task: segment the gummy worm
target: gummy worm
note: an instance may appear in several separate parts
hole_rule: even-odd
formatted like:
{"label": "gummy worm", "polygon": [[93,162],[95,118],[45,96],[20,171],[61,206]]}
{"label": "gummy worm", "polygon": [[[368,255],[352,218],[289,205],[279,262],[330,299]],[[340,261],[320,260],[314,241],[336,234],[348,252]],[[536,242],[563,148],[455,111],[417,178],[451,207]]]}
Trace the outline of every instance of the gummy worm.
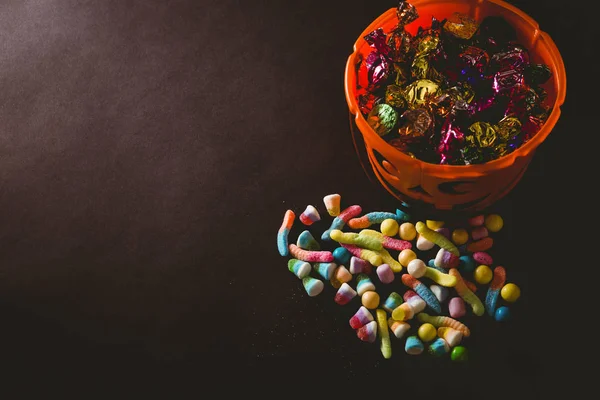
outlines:
{"label": "gummy worm", "polygon": [[401,264],[395,259],[394,259],[388,251],[384,249],[381,250],[376,252],[375,253],[381,256],[382,262],[387,264],[391,267],[392,271],[396,273],[401,272],[403,268]]}
{"label": "gummy worm", "polygon": [[477,286],[474,283],[463,278],[462,279],[462,280],[465,284],[468,289],[470,289],[474,294],[477,290]]}
{"label": "gummy worm", "polygon": [[389,335],[388,325],[386,311],[382,309],[376,309],[376,317],[378,325],[378,332],[380,336],[381,340],[380,350],[385,359],[391,358],[392,354],[391,343]]}
{"label": "gummy worm", "polygon": [[341,246],[347,249],[350,253],[356,257],[360,258],[370,263],[374,266],[378,266],[384,263],[381,255],[373,251],[365,249],[361,249],[361,248],[354,245],[345,244],[341,243]]}
{"label": "gummy worm", "polygon": [[350,220],[358,215],[362,212],[362,208],[358,205],[354,205],[347,208],[343,211],[336,217],[334,219],[331,224],[330,228],[323,233],[321,237],[322,240],[330,240],[330,232],[335,229],[341,230],[346,224]]}
{"label": "gummy worm", "polygon": [[477,295],[470,290],[463,281],[459,271],[455,268],[449,269],[449,274],[457,278],[457,282],[455,286],[456,291],[463,300],[471,305],[472,310],[475,315],[480,316],[484,314],[485,308],[480,300]]}
{"label": "gummy worm", "polygon": [[324,263],[329,262],[333,262],[334,258],[332,253],[328,251],[310,251],[301,249],[294,244],[289,244],[289,251],[293,257],[299,260],[307,262],[322,262]]}
{"label": "gummy worm", "polygon": [[335,229],[330,231],[330,238],[340,243],[355,245],[371,250],[382,250],[383,248],[382,241],[376,238],[368,236],[361,236],[357,233],[350,233],[352,232],[345,233],[337,229]]}
{"label": "gummy worm", "polygon": [[353,229],[359,229],[366,228],[374,224],[380,223],[387,219],[391,219],[395,220],[400,223],[407,221],[409,217],[401,211],[397,209],[396,214],[385,212],[372,212],[365,215],[359,218],[354,218],[348,221],[348,226]]}
{"label": "gummy worm", "polygon": [[295,217],[295,213],[291,210],[287,210],[284,216],[282,224],[278,232],[277,239],[277,244],[278,250],[281,256],[289,256],[288,247],[288,236],[293,224]]}
{"label": "gummy worm", "polygon": [[477,241],[469,243],[466,247],[466,251],[474,253],[477,252],[482,252],[487,250],[491,248],[493,244],[493,238],[491,237],[486,237]]}
{"label": "gummy worm", "polygon": [[501,288],[504,286],[506,279],[506,270],[501,266],[499,266],[494,269],[493,278],[488,289],[486,296],[485,303],[485,307],[487,311],[490,316],[494,316],[495,311],[497,302]]}
{"label": "gummy worm", "polygon": [[430,323],[436,327],[450,327],[462,332],[465,337],[470,337],[470,331],[468,327],[457,320],[450,317],[442,316],[430,316],[429,314],[421,312],[417,316],[418,320],[424,323]]}
{"label": "gummy worm", "polygon": [[360,237],[365,236],[379,239],[383,247],[389,249],[394,250],[401,251],[405,249],[411,249],[412,247],[411,242],[403,240],[397,239],[392,238],[374,230],[366,229],[362,229],[358,234]]}
{"label": "gummy worm", "polygon": [[404,274],[401,279],[404,285],[414,290],[427,304],[430,307],[438,313],[441,313],[441,306],[437,298],[431,290],[425,285],[421,282],[415,278],[408,274]]}
{"label": "gummy worm", "polygon": [[435,266],[435,261],[434,259],[430,259],[428,262],[428,266],[442,273],[446,274],[447,272],[447,270],[441,267],[439,267]]}
{"label": "gummy worm", "polygon": [[460,252],[453,242],[441,234],[428,228],[425,223],[419,221],[415,226],[417,232],[421,235],[426,239],[434,243],[455,255],[458,257],[460,256]]}
{"label": "gummy worm", "polygon": [[443,273],[434,268],[426,267],[425,270],[424,276],[434,281],[442,286],[449,287],[453,287],[456,285],[457,281],[456,277],[446,274],[448,273]]}

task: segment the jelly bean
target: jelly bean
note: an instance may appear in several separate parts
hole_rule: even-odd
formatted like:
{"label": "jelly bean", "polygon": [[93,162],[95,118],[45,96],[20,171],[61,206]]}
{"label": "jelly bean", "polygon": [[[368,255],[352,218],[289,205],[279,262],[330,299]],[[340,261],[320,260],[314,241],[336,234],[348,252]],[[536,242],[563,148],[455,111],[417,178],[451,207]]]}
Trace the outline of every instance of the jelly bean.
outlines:
{"label": "jelly bean", "polygon": [[356,297],[357,293],[351,286],[346,283],[343,283],[338,290],[334,298],[335,302],[340,305],[344,305],[348,303],[355,297]]}
{"label": "jelly bean", "polygon": [[411,261],[417,258],[416,254],[413,250],[409,249],[404,249],[406,250],[403,250],[399,253],[398,260],[402,266],[407,267],[410,262]]}
{"label": "jelly bean", "polygon": [[330,236],[330,232],[335,229],[342,230],[346,223],[354,217],[358,215],[362,212],[362,208],[358,205],[354,205],[347,208],[338,215],[334,219],[331,224],[329,229],[322,234],[321,239],[325,241],[331,240]]}
{"label": "jelly bean", "polygon": [[421,312],[425,309],[426,305],[425,301],[415,292],[412,290],[407,290],[404,294],[403,298],[405,302],[409,304],[413,310],[415,315]]}
{"label": "jelly bean", "polygon": [[322,278],[326,280],[330,280],[333,276],[334,273],[337,268],[337,264],[336,264],[332,262],[327,262],[329,263],[315,263],[313,264],[313,268]]}
{"label": "jelly bean", "polygon": [[394,219],[385,219],[385,220],[381,222],[380,229],[381,233],[385,235],[390,237],[394,236],[398,233],[399,227],[399,226],[398,222]]}
{"label": "jelly bean", "polygon": [[467,255],[459,257],[459,266],[457,267],[460,271],[461,273],[466,274],[470,273],[474,271],[476,267],[476,263],[472,257]]}
{"label": "jelly bean", "polygon": [[335,271],[333,275],[330,279],[330,283],[331,283],[333,287],[338,288],[340,287],[342,283],[346,283],[352,280],[352,276],[345,266],[341,265]]}
{"label": "jelly bean", "polygon": [[333,217],[337,217],[340,213],[340,209],[341,197],[339,194],[331,194],[324,197],[323,200],[324,203],[329,215]]}
{"label": "jelly bean", "polygon": [[485,217],[485,225],[488,231],[495,233],[501,230],[503,226],[503,220],[501,216],[497,214],[490,214]]}
{"label": "jelly bean", "polygon": [[357,312],[350,318],[349,323],[353,329],[357,329],[361,327],[374,320],[372,314],[364,306],[360,306]]}
{"label": "jelly bean", "polygon": [[490,237],[486,237],[484,238],[467,244],[466,249],[469,252],[473,253],[477,252],[481,252],[489,250],[493,245],[493,239]]}
{"label": "jelly bean", "polygon": [[509,308],[505,306],[501,306],[495,311],[494,316],[495,320],[501,322],[503,322],[509,320],[511,316]]}
{"label": "jelly bean", "polygon": [[443,316],[431,316],[423,312],[418,314],[417,318],[418,318],[420,322],[426,322],[430,323],[436,327],[451,327],[463,333],[465,337],[470,337],[470,332],[469,328],[457,320],[449,317]]}
{"label": "jelly bean", "polygon": [[410,328],[410,326],[408,323],[401,321],[396,321],[392,318],[388,318],[388,325],[390,329],[393,333],[397,339],[401,339],[406,333]]}
{"label": "jelly bean", "polygon": [[468,360],[468,352],[466,348],[462,346],[455,346],[451,353],[451,359],[452,361],[463,362]]}
{"label": "jelly bean", "polygon": [[405,346],[405,352],[410,355],[420,355],[424,350],[424,346],[417,336],[409,336],[406,341]]}
{"label": "jelly bean", "polygon": [[392,270],[393,272],[398,273],[402,271],[402,265],[392,257],[390,253],[385,249],[382,250],[374,252],[382,257],[382,262],[388,264]]}
{"label": "jelly bean", "polygon": [[399,294],[395,292],[391,292],[387,299],[385,301],[383,305],[383,308],[387,311],[391,313],[394,309],[403,303],[403,299],[402,298]]}
{"label": "jelly bean", "polygon": [[350,273],[354,275],[362,273],[369,275],[371,274],[373,266],[367,261],[362,259],[358,257],[352,256],[350,262]]}
{"label": "jelly bean", "polygon": [[456,268],[459,264],[459,257],[450,252],[444,248],[440,248],[434,260],[436,266],[448,269],[452,268]]}
{"label": "jelly bean", "polygon": [[418,250],[425,251],[427,251],[431,249],[435,246],[435,243],[425,238],[424,236],[419,234],[417,238],[416,246]]}
{"label": "jelly bean", "polygon": [[454,297],[452,298],[451,298],[448,304],[449,313],[451,317],[456,319],[461,318],[465,315],[466,315],[466,309],[465,304],[462,298],[458,297]]}
{"label": "jelly bean", "polygon": [[493,273],[489,266],[485,265],[481,265],[476,268],[476,269],[474,273],[474,278],[477,283],[481,284],[485,284],[489,283],[492,279],[493,277]]}
{"label": "jelly bean", "polygon": [[383,249],[382,240],[378,240],[378,239],[371,236],[359,236],[359,234],[350,232],[345,233],[339,230],[335,229],[330,232],[330,238],[339,243],[354,245],[371,250],[379,250]]}
{"label": "jelly bean", "polygon": [[451,240],[451,235],[449,229],[444,227],[444,228],[433,229],[437,232],[445,237],[449,240]]}
{"label": "jelly bean", "polygon": [[493,316],[496,309],[497,301],[500,294],[500,289],[504,286],[506,279],[506,270],[501,266],[499,266],[494,269],[493,274],[493,278],[491,282],[487,292],[485,302],[485,306],[489,316]]}
{"label": "jelly bean", "polygon": [[468,220],[468,224],[473,227],[478,226],[480,226],[484,224],[484,216],[482,215],[478,215],[474,217],[473,217]]}
{"label": "jelly bean", "polygon": [[361,249],[361,248],[354,245],[342,244],[340,245],[345,248],[353,255],[368,262],[373,266],[377,266],[382,265],[383,261],[380,255],[370,250],[365,249]]}
{"label": "jelly bean", "polygon": [[394,320],[403,321],[409,320],[413,318],[415,314],[414,309],[407,303],[402,303],[392,311],[392,317]]}
{"label": "jelly bean", "polygon": [[429,323],[423,323],[419,328],[417,333],[420,339],[424,342],[429,342],[436,338],[437,332],[436,328],[431,324]]}
{"label": "jelly bean", "polygon": [[512,283],[507,283],[509,284],[504,285],[501,290],[501,297],[506,301],[511,303],[516,301],[520,296],[520,289],[517,285]]}
{"label": "jelly bean", "polygon": [[452,240],[457,246],[465,244],[468,241],[469,237],[468,233],[465,229],[459,228],[461,229],[455,229],[452,233],[452,237],[451,235]]}
{"label": "jelly bean", "polygon": [[433,293],[440,303],[444,302],[447,297],[448,297],[449,293],[448,289],[442,286],[436,285],[430,285],[429,290]]}
{"label": "jelly bean", "polygon": [[376,292],[372,291],[366,291],[361,297],[361,301],[363,305],[364,306],[369,309],[374,309],[378,307],[380,301],[380,297],[379,296]]}
{"label": "jelly bean", "polygon": [[443,227],[445,223],[444,221],[426,220],[426,225],[429,229],[434,230],[438,229]]}
{"label": "jelly bean", "polygon": [[471,236],[473,240],[477,241],[481,239],[489,236],[487,228],[484,227],[486,226],[479,226],[474,228],[473,228],[471,232]]}
{"label": "jelly bean", "polygon": [[399,230],[399,235],[402,240],[411,241],[415,239],[417,234],[416,230],[413,224],[409,222],[405,222],[400,225]]}
{"label": "jelly bean", "polygon": [[461,342],[463,337],[463,333],[453,328],[449,327],[438,327],[437,332],[438,336],[444,339],[448,344],[451,348],[457,346]]}
{"label": "jelly bean", "polygon": [[441,306],[435,295],[425,285],[415,278],[408,274],[404,274],[401,279],[404,285],[414,290],[427,304],[431,308],[438,313],[441,313]]}
{"label": "jelly bean", "polygon": [[298,247],[294,244],[289,244],[289,251],[292,256],[293,257],[302,261],[309,262],[334,262],[334,257],[332,253],[328,251],[311,251],[303,250]]}
{"label": "jelly bean", "polygon": [[313,278],[309,276],[305,276],[302,280],[303,285],[308,295],[311,297],[317,296],[319,294],[323,291],[324,286],[323,282],[317,279]]}
{"label": "jelly bean", "polygon": [[412,248],[412,244],[408,241],[395,239],[388,236],[386,236],[379,232],[373,230],[367,229],[363,229],[358,234],[360,237],[367,236],[379,241],[382,244],[383,248],[400,251]]}
{"label": "jelly bean", "polygon": [[378,326],[378,331],[380,338],[381,342],[380,346],[380,350],[384,358],[387,359],[391,358],[392,354],[391,342],[390,340],[388,328],[387,317],[385,310],[381,309],[376,309],[376,315]]}
{"label": "jelly bean", "polygon": [[423,222],[419,221],[415,226],[418,233],[426,239],[445,249],[453,254],[459,258],[460,254],[458,250],[452,241],[448,239],[444,236],[439,233],[432,230],[427,227]]}
{"label": "jelly bean", "polygon": [[379,278],[382,283],[387,284],[391,283],[394,279],[394,273],[389,265],[384,263],[385,264],[382,264],[376,268],[376,272]]}
{"label": "jelly bean", "polygon": [[429,346],[429,350],[428,350],[431,355],[437,356],[441,356],[448,353],[450,351],[450,347],[448,343],[442,338],[438,338],[432,342]]}
{"label": "jelly bean", "polygon": [[309,231],[305,229],[298,237],[296,244],[298,247],[304,250],[315,251],[320,251],[320,245]]}
{"label": "jelly bean", "polygon": [[474,253],[473,253],[472,257],[477,263],[485,265],[489,265],[488,266],[493,264],[493,259],[488,253],[484,252],[476,252]]}
{"label": "jelly bean", "polygon": [[376,321],[372,321],[361,327],[357,331],[357,336],[363,341],[371,343],[375,342],[377,337],[378,325]]}
{"label": "jelly bean", "polygon": [[401,223],[409,220],[409,216],[398,210],[395,214],[387,212],[372,212],[365,215],[359,218],[353,218],[348,221],[348,226],[353,229],[360,229],[367,228],[374,224],[381,224],[384,220],[388,219],[392,219],[399,223]]}
{"label": "jelly bean", "polygon": [[418,259],[413,259],[408,265],[407,269],[409,274],[415,278],[420,278],[424,276],[430,279],[443,286],[448,287],[453,287],[456,283],[456,278],[444,273],[439,272],[437,269],[431,268],[426,266],[422,260]]}
{"label": "jelly bean", "polygon": [[340,264],[348,264],[352,255],[349,250],[343,247],[337,247],[333,252],[333,256],[335,261],[336,261]]}
{"label": "jelly bean", "polygon": [[317,210],[314,206],[310,205],[308,205],[303,213],[299,216],[299,220],[305,225],[309,226],[313,224],[315,222],[319,221],[321,218]]}
{"label": "jelly bean", "polygon": [[361,296],[367,291],[375,291],[376,289],[374,285],[370,279],[366,274],[362,273],[357,276],[356,280],[357,282],[356,286],[357,290],[359,296]]}
{"label": "jelly bean", "polygon": [[290,259],[288,262],[288,270],[296,275],[300,279],[301,279],[309,275],[309,274],[312,269],[310,264],[306,262],[300,260],[294,259]]}
{"label": "jelly bean", "polygon": [[483,315],[485,309],[482,303],[475,293],[468,288],[462,278],[459,271],[453,267],[449,272],[449,274],[457,277],[457,282],[455,288],[460,297],[467,303],[471,306],[472,310],[475,315],[479,316]]}
{"label": "jelly bean", "polygon": [[278,232],[277,238],[277,242],[278,250],[281,256],[289,256],[288,239],[289,233],[293,225],[295,217],[295,213],[291,210],[287,210],[284,216],[282,224]]}

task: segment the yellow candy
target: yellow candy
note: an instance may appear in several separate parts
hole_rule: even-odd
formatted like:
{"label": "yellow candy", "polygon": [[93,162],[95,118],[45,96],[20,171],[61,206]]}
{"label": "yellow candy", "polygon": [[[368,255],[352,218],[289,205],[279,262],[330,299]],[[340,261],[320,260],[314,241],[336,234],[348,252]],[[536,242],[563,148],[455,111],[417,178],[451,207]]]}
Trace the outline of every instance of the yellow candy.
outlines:
{"label": "yellow candy", "polygon": [[468,232],[464,229],[460,228],[459,229],[455,229],[452,233],[452,240],[455,244],[460,246],[460,245],[464,244],[468,241],[469,237],[469,236]]}
{"label": "yellow candy", "polygon": [[508,283],[502,287],[500,294],[503,299],[508,302],[515,302],[520,296],[520,288],[516,285],[512,283]]}
{"label": "yellow candy", "polygon": [[380,302],[380,298],[378,294],[376,292],[372,291],[368,291],[362,294],[361,300],[362,304],[368,309],[376,309],[378,306]]}
{"label": "yellow candy", "polygon": [[432,230],[436,230],[443,227],[444,225],[444,221],[438,221],[430,220],[426,220],[426,226]]}
{"label": "yellow candy", "polygon": [[417,234],[414,224],[413,224],[409,222],[406,222],[399,226],[399,235],[402,240],[411,241],[415,239]]}
{"label": "yellow candy", "polygon": [[487,284],[491,281],[493,277],[493,273],[490,267],[486,265],[480,265],[475,269],[474,274],[474,278],[477,283],[482,284]]}
{"label": "yellow candy", "polygon": [[398,222],[396,220],[392,219],[384,219],[386,220],[382,221],[380,227],[381,233],[387,236],[391,237],[395,236],[398,232],[399,228]]}
{"label": "yellow candy", "polygon": [[376,309],[376,318],[378,326],[378,335],[381,339],[380,348],[382,354],[385,359],[391,358],[392,352],[391,344],[388,327],[386,310],[381,309]]}
{"label": "yellow candy", "polygon": [[490,214],[485,217],[485,227],[491,232],[497,232],[501,230],[503,226],[503,220],[501,216],[497,214]]}
{"label": "yellow candy", "polygon": [[418,331],[418,335],[421,340],[425,342],[429,342],[436,338],[437,335],[437,331],[435,327],[430,323],[424,323],[419,327]]}
{"label": "yellow candy", "polygon": [[400,252],[398,256],[398,260],[402,266],[407,267],[410,262],[411,261],[417,258],[417,256],[415,252],[410,249],[405,249]]}

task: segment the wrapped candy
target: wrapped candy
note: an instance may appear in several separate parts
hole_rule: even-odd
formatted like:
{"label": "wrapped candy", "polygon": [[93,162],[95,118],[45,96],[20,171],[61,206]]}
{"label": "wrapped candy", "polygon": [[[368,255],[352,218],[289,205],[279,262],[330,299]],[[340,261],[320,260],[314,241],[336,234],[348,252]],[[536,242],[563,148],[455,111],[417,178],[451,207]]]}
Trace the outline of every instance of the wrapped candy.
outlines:
{"label": "wrapped candy", "polygon": [[449,33],[460,39],[464,39],[466,40],[471,39],[476,32],[479,25],[476,21],[465,14],[459,13],[454,13],[451,17],[447,19],[443,26],[444,30]]}
{"label": "wrapped candy", "polygon": [[476,83],[481,78],[484,71],[489,64],[490,58],[485,50],[472,46],[466,46],[458,56],[459,60],[459,67],[461,79],[467,80],[472,80]]}
{"label": "wrapped candy", "polygon": [[386,103],[396,108],[401,109],[406,109],[406,101],[404,97],[402,87],[395,85],[390,85],[386,87],[385,103]]}
{"label": "wrapped candy", "polygon": [[500,48],[508,43],[513,42],[517,40],[516,31],[504,18],[497,16],[487,16],[482,21],[474,38],[474,43],[479,47],[481,47],[489,51],[496,51]]}
{"label": "wrapped candy", "polygon": [[377,104],[373,108],[368,115],[367,120],[368,123],[378,135],[383,136],[389,133],[395,126],[398,120],[398,114],[391,105],[385,104]]}
{"label": "wrapped candy", "polygon": [[423,108],[415,108],[417,109],[407,110],[402,115],[402,119],[405,123],[399,130],[399,134],[404,141],[412,141],[424,139],[429,137],[433,128],[433,118],[427,109]]}
{"label": "wrapped candy", "polygon": [[403,27],[417,19],[419,15],[416,9],[413,5],[406,1],[400,0],[396,11],[398,19],[398,25]]}
{"label": "wrapped candy", "polygon": [[530,64],[526,66],[524,74],[527,83],[532,86],[536,85],[540,85],[545,83],[549,80],[552,75],[550,68],[544,64]]}
{"label": "wrapped candy", "polygon": [[440,164],[455,164],[459,163],[461,155],[460,151],[463,146],[464,139],[464,135],[454,120],[453,116],[450,114],[443,125],[441,131],[441,139],[437,147],[437,152],[440,156]]}
{"label": "wrapped candy", "polygon": [[421,79],[412,83],[405,88],[404,92],[404,96],[407,102],[408,108],[416,108],[426,103],[425,102],[434,97],[438,94],[439,88],[438,84],[430,80],[426,79]]}
{"label": "wrapped candy", "polygon": [[529,62],[529,54],[526,49],[519,45],[513,45],[503,51],[496,53],[491,57],[490,66],[490,72],[495,74],[497,72],[512,69],[522,72]]}
{"label": "wrapped candy", "polygon": [[388,56],[390,52],[390,48],[386,42],[386,36],[382,28],[379,28],[365,36],[364,38],[370,46],[374,48],[381,54]]}
{"label": "wrapped candy", "polygon": [[373,93],[365,92],[364,94],[360,94],[358,97],[359,108],[363,114],[368,114],[372,109],[376,105],[384,101],[382,98],[375,95]]}
{"label": "wrapped candy", "polygon": [[510,69],[511,70],[500,71],[495,74],[493,80],[493,86],[494,91],[498,92],[512,89],[519,86],[523,85],[523,74],[516,70]]}

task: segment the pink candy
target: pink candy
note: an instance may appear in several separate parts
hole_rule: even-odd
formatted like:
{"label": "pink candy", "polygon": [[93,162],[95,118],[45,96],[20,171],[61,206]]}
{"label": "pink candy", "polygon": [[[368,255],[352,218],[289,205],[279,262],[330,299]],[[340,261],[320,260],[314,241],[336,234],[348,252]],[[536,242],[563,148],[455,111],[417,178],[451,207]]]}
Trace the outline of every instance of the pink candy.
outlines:
{"label": "pink candy", "polygon": [[457,319],[463,317],[466,313],[466,309],[465,304],[462,298],[458,297],[454,297],[449,301],[448,305],[449,311],[451,317]]}
{"label": "pink candy", "polygon": [[357,329],[361,327],[374,320],[373,315],[362,305],[355,314],[350,318],[349,323],[353,329]]}
{"label": "pink candy", "polygon": [[382,283],[387,284],[391,283],[394,279],[394,273],[391,268],[388,264],[382,264],[376,268],[376,272],[379,278]]}
{"label": "pink candy", "polygon": [[436,267],[440,267],[448,269],[455,268],[459,266],[460,261],[459,257],[448,251],[442,248],[441,247],[435,258],[434,262]]}
{"label": "pink candy", "polygon": [[488,236],[488,231],[486,227],[484,226],[477,226],[472,230],[471,235],[473,239],[473,240],[477,241]]}
{"label": "pink candy", "polygon": [[484,217],[483,215],[479,215],[469,219],[468,222],[470,226],[480,226],[484,224]]}
{"label": "pink candy", "polygon": [[477,263],[485,265],[490,266],[493,264],[493,260],[491,256],[487,253],[485,252],[474,252],[472,256],[473,258]]}

